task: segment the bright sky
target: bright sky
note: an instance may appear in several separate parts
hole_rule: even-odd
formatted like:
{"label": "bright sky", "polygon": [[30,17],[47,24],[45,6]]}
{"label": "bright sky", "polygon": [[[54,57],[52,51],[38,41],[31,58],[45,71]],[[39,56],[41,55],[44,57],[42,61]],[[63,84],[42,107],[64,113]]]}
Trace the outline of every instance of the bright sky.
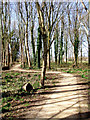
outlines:
{"label": "bright sky", "polygon": [[[86,56],[87,58],[88,54],[88,45],[86,37],[82,38],[85,39],[86,42],[84,42],[83,47],[83,56]],[[16,17],[14,9],[12,9],[12,26],[16,20],[16,23],[18,23],[18,21]],[[53,41],[52,48],[52,54],[54,58],[54,43]],[[37,28],[38,24],[37,23],[39,22],[36,22],[35,26],[35,30]],[[70,51],[72,51],[72,48],[69,48],[68,53],[71,54]],[[29,41],[30,50],[31,49],[31,45]],[[16,0],[11,0],[14,1],[18,1]],[[36,32],[35,34],[37,34]],[[66,0],[66,1],[67,1],[68,0]],[[14,5],[14,7],[15,7],[15,6]],[[30,40],[30,37],[29,38]],[[80,54],[79,53],[79,55],[80,55]],[[70,56],[70,55],[69,54],[69,56]]]}

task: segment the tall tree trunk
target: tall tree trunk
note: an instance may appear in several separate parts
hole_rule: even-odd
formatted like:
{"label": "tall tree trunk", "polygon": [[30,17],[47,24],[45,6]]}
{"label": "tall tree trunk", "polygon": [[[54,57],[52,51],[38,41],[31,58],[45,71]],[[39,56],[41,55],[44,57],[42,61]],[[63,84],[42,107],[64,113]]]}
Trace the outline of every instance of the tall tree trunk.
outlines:
{"label": "tall tree trunk", "polygon": [[29,67],[31,67],[30,58],[29,50],[28,43],[28,37],[27,26],[26,28],[26,34],[25,34],[26,46],[27,58]]}
{"label": "tall tree trunk", "polygon": [[26,29],[25,37],[26,43],[26,49],[27,53],[28,65],[30,69],[31,66],[30,56],[29,52],[28,39],[28,7],[27,2],[25,2],[26,12],[27,16]]}
{"label": "tall tree trunk", "polygon": [[12,52],[12,48],[11,47],[10,56],[10,66],[12,66],[13,60]]}
{"label": "tall tree trunk", "polygon": [[[88,15],[88,39],[87,37],[88,41],[88,64],[90,68],[90,14],[89,12]],[[90,0],[89,1],[88,5],[89,3],[89,11],[90,13]]]}
{"label": "tall tree trunk", "polygon": [[[45,28],[46,28],[45,24],[44,23],[44,19],[43,8],[41,11],[40,5],[37,1],[36,3],[37,11],[38,11],[38,15],[39,23],[42,35],[43,39],[43,49],[44,47],[43,56],[43,61],[42,66],[41,79],[41,83],[42,87],[44,87],[44,83],[46,70],[47,64],[47,33]],[[44,2],[44,4],[45,4],[45,3]]]}
{"label": "tall tree trunk", "polygon": [[81,40],[81,64],[82,62],[82,38]]}
{"label": "tall tree trunk", "polygon": [[23,56],[23,61],[24,63],[23,62],[24,68],[26,63],[28,64],[27,55],[25,42],[25,27],[23,27],[23,43],[22,41],[23,47],[23,53],[24,51]]}
{"label": "tall tree trunk", "polygon": [[77,64],[78,58],[78,51],[79,43],[78,36],[79,35],[75,36],[75,40],[74,47],[74,53],[75,63],[76,67],[78,63]]}
{"label": "tall tree trunk", "polygon": [[62,65],[63,53],[63,39],[64,27],[64,18],[62,16],[61,25],[61,37],[60,50],[60,59]]}
{"label": "tall tree trunk", "polygon": [[58,28],[56,31],[56,36],[54,44],[55,54],[55,62],[57,65],[57,61],[58,51]]}
{"label": "tall tree trunk", "polygon": [[[50,63],[50,48],[47,54],[47,67],[50,69],[51,68]],[[48,31],[48,46],[50,46],[50,31]]]}
{"label": "tall tree trunk", "polygon": [[66,39],[66,64],[67,62],[67,37]]}
{"label": "tall tree trunk", "polygon": [[7,64],[9,68],[10,66],[10,57],[9,46],[9,42],[8,44],[8,55],[7,62],[8,60]]}
{"label": "tall tree trunk", "polygon": [[[20,24],[19,24],[18,28],[19,26],[19,32],[20,44],[21,56],[20,60],[21,58],[21,66],[24,67],[24,61],[23,48],[23,38],[26,36],[23,37],[24,32],[23,34],[22,29],[22,28]],[[22,23],[22,19],[20,22]]]}
{"label": "tall tree trunk", "polygon": [[47,66],[50,70],[51,69],[50,60],[50,48],[47,54]]}
{"label": "tall tree trunk", "polygon": [[6,67],[8,64],[8,43],[7,41],[6,48]]}
{"label": "tall tree trunk", "polygon": [[34,33],[34,18],[35,20],[34,16],[35,17],[33,13],[33,6],[31,4],[31,25],[32,23],[31,30],[31,40],[33,52],[33,54],[34,66],[36,65],[36,57],[35,50],[35,46]]}
{"label": "tall tree trunk", "polygon": [[60,51],[60,59],[62,65],[63,52],[63,30],[61,30],[61,38]]}
{"label": "tall tree trunk", "polygon": [[46,34],[43,34],[43,48],[44,46],[43,59],[42,69],[41,76],[41,83],[42,87],[44,87],[44,83],[46,70],[47,62],[47,38]]}
{"label": "tall tree trunk", "polygon": [[59,51],[59,62],[58,60],[59,66],[61,62],[60,55],[60,49]]}
{"label": "tall tree trunk", "polygon": [[7,63],[7,59],[6,61],[7,54],[6,56],[6,51],[5,49],[4,56],[4,64],[6,67]]}
{"label": "tall tree trunk", "polygon": [[[35,42],[34,42],[34,37],[33,37],[33,25],[32,25],[32,28],[31,28],[31,43],[32,43],[32,49],[33,49],[34,67],[36,65],[36,55],[35,55]],[[33,24],[33,23],[32,23]]]}
{"label": "tall tree trunk", "polygon": [[24,64],[23,57],[24,57],[23,54],[23,47],[22,40],[20,41],[21,47],[21,64],[24,68]]}
{"label": "tall tree trunk", "polygon": [[54,43],[55,55],[55,62],[57,65],[57,48],[56,39]]}
{"label": "tall tree trunk", "polygon": [[[10,35],[8,42],[8,67],[12,66],[10,64],[10,51],[9,46],[11,41],[11,37]],[[9,7],[10,4],[8,2],[8,6],[9,18],[9,23],[8,28],[8,32],[11,33],[11,28],[10,30],[11,24],[10,11],[10,5]]]}
{"label": "tall tree trunk", "polygon": [[[90,40],[88,43],[88,64],[90,67]],[[88,37],[88,39],[89,39],[89,38]]]}
{"label": "tall tree trunk", "polygon": [[75,64],[77,67],[78,61],[78,52],[79,42],[78,38],[79,39],[78,35],[78,31],[76,29],[75,31],[75,36],[74,49],[74,56]]}
{"label": "tall tree trunk", "polygon": [[[0,12],[0,19],[1,17],[0,22],[0,78],[1,80],[1,76],[2,64],[2,36],[1,38],[2,34],[2,30],[1,32],[2,26],[2,7],[1,5]],[[2,4],[2,3],[1,2],[1,4]],[[1,82],[1,84],[2,84],[2,83]]]}
{"label": "tall tree trunk", "polygon": [[42,45],[41,42],[41,31],[39,26],[38,31],[38,36],[37,45],[38,57],[37,55],[38,59],[38,68],[40,68],[40,53]]}
{"label": "tall tree trunk", "polygon": [[1,20],[0,18],[1,27],[0,25],[1,29],[1,37],[2,35],[1,40],[1,45],[0,43],[2,50],[1,49],[2,53],[2,62],[1,62],[3,66],[3,57],[4,59],[3,50],[3,2],[1,3],[2,5],[2,11],[0,15],[1,15]]}
{"label": "tall tree trunk", "polygon": [[78,12],[78,3],[76,3],[76,10],[77,8],[76,13],[75,23],[75,27],[74,36],[75,34],[74,39],[74,54],[75,60],[75,64],[77,67],[78,58],[78,54],[79,42],[79,35],[77,26],[77,22]]}

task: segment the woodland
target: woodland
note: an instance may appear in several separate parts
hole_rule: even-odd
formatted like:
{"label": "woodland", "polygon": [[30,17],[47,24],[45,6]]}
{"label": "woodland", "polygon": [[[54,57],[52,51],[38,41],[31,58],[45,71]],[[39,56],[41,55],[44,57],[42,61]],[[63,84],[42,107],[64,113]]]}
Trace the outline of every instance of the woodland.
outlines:
{"label": "woodland", "polygon": [[[54,80],[57,78],[59,81],[59,74],[54,74],[59,72],[73,74],[77,74],[84,81],[86,81],[88,86],[89,86],[88,91],[90,90],[90,80],[89,82],[90,77],[89,73],[90,69],[90,29],[89,31],[90,23],[90,3],[81,1],[77,2],[51,2],[53,1],[45,2],[12,2],[6,1],[0,2],[0,17],[1,17],[0,21],[1,25],[0,26],[0,32],[1,36],[0,41],[1,41],[0,48],[0,64],[2,69],[1,77],[2,75],[2,107],[3,119],[8,118],[4,116],[10,117],[18,113],[8,112],[13,110],[13,106],[19,103],[17,101],[21,102],[25,102],[30,94],[31,99],[36,99],[40,97],[42,99],[40,96],[38,97],[42,91],[46,93],[48,90],[47,84],[51,85],[51,84],[55,85],[55,82],[50,82],[46,80],[50,79]],[[24,85],[28,86],[28,83],[30,83],[29,89],[23,89]],[[26,106],[23,106],[27,108],[28,104],[27,102],[26,101]],[[49,75],[49,72],[53,72],[53,74]],[[90,95],[90,91],[88,94]]]}

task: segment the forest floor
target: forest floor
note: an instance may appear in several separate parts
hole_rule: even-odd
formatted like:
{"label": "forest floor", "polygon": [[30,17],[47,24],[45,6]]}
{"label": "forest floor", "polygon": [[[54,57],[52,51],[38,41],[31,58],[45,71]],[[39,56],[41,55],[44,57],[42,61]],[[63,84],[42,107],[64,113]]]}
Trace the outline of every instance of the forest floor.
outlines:
{"label": "forest floor", "polygon": [[[18,118],[22,120],[23,119],[27,120],[31,118],[32,118],[36,120],[43,119],[51,120],[56,118],[60,120],[90,120],[90,96],[88,83],[88,79],[86,80],[79,75],[75,74],[66,73],[58,71],[47,71],[46,74],[45,87],[44,91],[43,89],[40,89],[33,94],[37,96],[36,97],[31,99],[29,96],[25,96],[25,101],[19,103],[19,102],[13,105],[12,104],[13,109],[11,109],[11,115],[14,119]],[[35,73],[40,74],[41,71],[37,70],[27,70],[20,68],[20,64],[13,66],[11,70],[11,71],[16,72]],[[5,116],[9,116],[5,114],[4,116],[3,114],[3,119],[7,119],[6,118]],[[15,110],[14,108],[15,106]]]}

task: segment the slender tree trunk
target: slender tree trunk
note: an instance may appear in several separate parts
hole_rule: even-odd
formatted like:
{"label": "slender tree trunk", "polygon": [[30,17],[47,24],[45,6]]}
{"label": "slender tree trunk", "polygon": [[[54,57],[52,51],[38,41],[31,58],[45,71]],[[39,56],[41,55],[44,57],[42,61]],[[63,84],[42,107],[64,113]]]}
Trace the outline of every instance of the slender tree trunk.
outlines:
{"label": "slender tree trunk", "polygon": [[26,49],[28,62],[29,67],[31,67],[30,58],[29,50],[28,43],[28,34],[26,29],[25,39],[26,41]]}
{"label": "slender tree trunk", "polygon": [[58,60],[59,66],[61,62],[60,55],[60,49],[59,51],[59,62]]}
{"label": "slender tree trunk", "polygon": [[6,51],[5,49],[4,56],[4,65],[6,66],[7,65],[7,61],[6,56],[7,58]]}
{"label": "slender tree trunk", "polygon": [[58,23],[56,27],[57,28],[56,32],[56,36],[54,44],[55,52],[55,62],[57,65],[57,61],[58,51]]}
{"label": "slender tree trunk", "polygon": [[3,44],[2,47],[2,67],[3,65],[3,61],[4,55],[3,52],[4,54],[3,49]]}
{"label": "slender tree trunk", "polygon": [[26,44],[24,50],[25,52],[26,60],[27,66],[28,64],[28,59],[27,55]]}
{"label": "slender tree trunk", "polygon": [[[50,48],[47,54],[47,66],[50,70],[51,67],[50,66]],[[48,31],[48,47],[50,44],[50,31]]]}
{"label": "slender tree trunk", "polygon": [[10,66],[10,57],[9,46],[9,42],[8,44],[8,55],[7,62],[8,60],[7,64],[9,68]]}
{"label": "slender tree trunk", "polygon": [[[2,64],[2,40],[1,35],[2,37],[2,30],[1,32],[2,26],[2,7],[1,5],[0,12],[0,19],[1,17],[0,22],[0,78],[1,80],[1,76]],[[2,6],[2,3],[1,4]],[[1,82],[1,84],[2,84],[2,83]]]}
{"label": "slender tree trunk", "polygon": [[25,68],[25,64],[27,63],[27,55],[26,50],[25,41],[23,39],[23,48],[24,46],[23,50],[24,54],[23,55],[23,64]]}
{"label": "slender tree trunk", "polygon": [[44,49],[43,58],[42,70],[41,75],[41,83],[42,87],[44,87],[44,83],[46,70],[47,62],[47,38],[46,34],[43,34],[43,45]]}
{"label": "slender tree trunk", "polygon": [[10,56],[10,66],[12,66],[13,59],[12,56],[12,49],[11,47]]}
{"label": "slender tree trunk", "polygon": [[[75,35],[75,39],[74,48],[74,52],[75,64],[77,67],[78,61],[77,63],[78,59],[78,50],[79,44],[78,35]],[[77,30],[77,32],[78,32],[78,31]]]}
{"label": "slender tree trunk", "polygon": [[40,68],[40,49],[38,49],[38,68]]}
{"label": "slender tree trunk", "polygon": [[57,65],[57,48],[56,39],[54,43],[55,55],[55,62]]}
{"label": "slender tree trunk", "polygon": [[[32,28],[31,28],[31,43],[32,43],[32,49],[33,49],[34,67],[36,65],[36,55],[35,55],[35,43],[34,43],[34,38],[33,38],[33,25],[32,25]],[[33,24],[33,23],[32,23]]]}
{"label": "slender tree trunk", "polygon": [[50,57],[50,48],[47,54],[47,65],[49,69],[51,69],[50,60],[51,62]]}
{"label": "slender tree trunk", "polygon": [[37,11],[38,11],[38,15],[39,23],[42,35],[43,39],[43,46],[44,50],[43,55],[43,62],[42,66],[41,79],[41,83],[42,87],[44,87],[44,83],[46,70],[47,64],[47,33],[45,28],[44,19],[44,15],[42,11],[43,11],[43,8],[41,12],[40,5],[37,1],[36,3]]}
{"label": "slender tree trunk", "polygon": [[26,30],[25,38],[26,42],[26,46],[27,54],[28,63],[29,69],[31,67],[30,54],[29,53],[28,40],[28,6],[26,2],[25,3],[26,11],[27,17]]}
{"label": "slender tree trunk", "polygon": [[74,47],[74,52],[75,62],[76,67],[78,63],[78,61],[77,63],[78,59],[78,51],[79,43],[78,36],[79,35],[75,36],[75,40]]}
{"label": "slender tree trunk", "polygon": [[35,46],[34,33],[34,17],[35,17],[33,13],[33,6],[31,4],[31,21],[32,25],[31,30],[31,40],[33,52],[33,54],[34,66],[36,65],[36,57],[35,50]]}
{"label": "slender tree trunk", "polygon": [[31,66],[30,56],[29,52],[28,39],[28,6],[26,2],[25,1],[26,12],[27,16],[26,29],[25,37],[26,43],[26,48],[27,54],[28,64],[30,68]]}
{"label": "slender tree trunk", "polygon": [[62,65],[63,52],[63,30],[61,30],[61,39],[60,50],[60,54],[61,58],[60,56],[61,61],[60,59]]}
{"label": "slender tree trunk", "polygon": [[5,66],[5,50],[3,50],[3,66]]}
{"label": "slender tree trunk", "polygon": [[74,39],[75,39],[74,42],[74,52],[75,60],[75,64],[77,67],[78,61],[78,54],[79,42],[79,35],[77,26],[77,22],[78,12],[78,4],[76,2],[76,10],[77,8],[76,13],[75,23],[75,27],[74,36],[75,34]]}
{"label": "slender tree trunk", "polygon": [[[20,24],[19,25],[19,32],[20,44],[21,56],[21,66],[24,67],[24,61],[23,48],[23,38],[26,37],[22,35],[25,33],[22,32],[22,28]],[[22,19],[20,22],[22,23]]]}
{"label": "slender tree trunk", "polygon": [[24,68],[24,64],[23,57],[24,57],[23,54],[23,48],[22,39],[20,45],[21,43],[21,64]]}
{"label": "slender tree trunk", "polygon": [[67,62],[67,37],[66,39],[66,64]]}
{"label": "slender tree trunk", "polygon": [[88,64],[90,67],[90,42],[88,42]]}
{"label": "slender tree trunk", "polygon": [[23,62],[24,68],[26,63],[28,64],[27,55],[25,43],[25,28],[23,26],[23,43],[22,41],[23,47],[23,53],[24,51],[23,56]]}
{"label": "slender tree trunk", "polygon": [[7,41],[6,50],[6,66],[7,66],[9,61],[8,60],[8,43]]}
{"label": "slender tree trunk", "polygon": [[38,68],[40,68],[40,53],[42,45],[41,44],[41,31],[39,26],[38,31],[38,36],[37,45],[38,57],[37,55],[38,59]]}
{"label": "slender tree trunk", "polygon": [[[10,66],[10,51],[9,47],[11,40],[11,35],[8,39],[8,44],[7,42],[8,50],[8,61],[7,59],[8,63],[7,62],[8,65],[8,69]],[[10,10],[10,5],[9,7],[10,4],[8,2],[8,8],[9,20],[8,28],[8,32],[11,33],[10,25],[11,25],[10,12],[9,8]]]}
{"label": "slender tree trunk", "polygon": [[60,54],[61,58],[60,56],[61,62],[62,65],[63,53],[63,39],[64,27],[64,18],[62,18],[61,23],[61,39],[60,50]]}
{"label": "slender tree trunk", "polygon": [[2,39],[1,37],[2,43],[1,41],[2,47],[2,65],[3,67],[4,59],[4,51],[3,53],[4,47],[4,42],[3,44],[4,40],[3,37],[4,39],[3,32],[3,1],[2,3],[2,12],[0,22],[1,20],[1,31]]}
{"label": "slender tree trunk", "polygon": [[[87,37],[88,41],[88,64],[90,68],[90,14],[89,12],[88,15],[88,39]],[[89,3],[89,11],[90,13],[90,0],[89,1],[88,5]]]}
{"label": "slender tree trunk", "polygon": [[81,64],[82,62],[82,39],[81,41]]}

